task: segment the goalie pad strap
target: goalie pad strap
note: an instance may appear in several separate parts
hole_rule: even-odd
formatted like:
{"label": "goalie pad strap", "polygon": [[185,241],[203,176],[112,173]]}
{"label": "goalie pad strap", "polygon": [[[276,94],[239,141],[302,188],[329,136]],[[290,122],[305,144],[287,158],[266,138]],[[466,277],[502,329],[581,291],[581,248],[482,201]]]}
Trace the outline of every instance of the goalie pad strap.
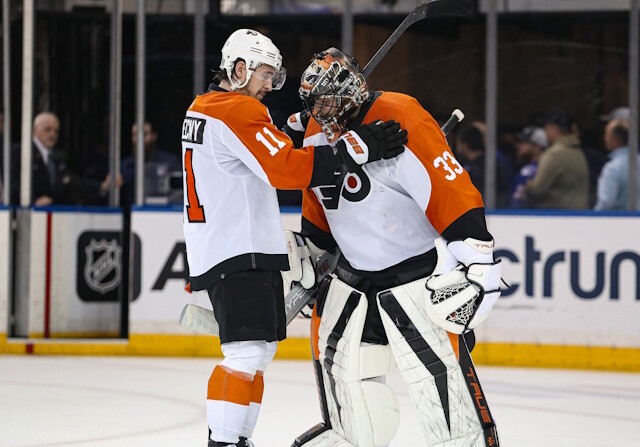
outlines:
{"label": "goalie pad strap", "polygon": [[[452,336],[440,327],[432,323],[424,309],[426,278],[419,280],[378,293],[378,302],[384,326],[397,363],[417,411],[424,435],[429,445],[441,447],[451,447],[463,445],[471,447],[498,447],[494,424],[482,393],[480,401],[475,389],[481,390],[473,369],[473,378],[464,376],[472,365],[463,337]],[[459,355],[465,370],[458,360]]]}
{"label": "goalie pad strap", "polygon": [[345,439],[339,434],[324,424],[320,423],[298,437],[294,442],[291,447],[356,447]]}

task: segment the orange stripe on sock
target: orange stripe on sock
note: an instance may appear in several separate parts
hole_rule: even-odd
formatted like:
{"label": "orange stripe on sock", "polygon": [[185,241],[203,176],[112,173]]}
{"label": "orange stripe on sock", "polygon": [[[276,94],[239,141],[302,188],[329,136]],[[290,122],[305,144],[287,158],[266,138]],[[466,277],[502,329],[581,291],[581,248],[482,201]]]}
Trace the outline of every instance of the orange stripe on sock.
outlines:
{"label": "orange stripe on sock", "polygon": [[449,333],[448,333],[452,346],[453,349],[457,359],[459,360],[459,339],[457,334]]}
{"label": "orange stripe on sock", "polygon": [[255,376],[253,381],[250,400],[253,403],[261,404],[263,394],[264,390],[264,384],[263,373],[262,371],[258,371]]}
{"label": "orange stripe on sock", "polygon": [[253,380],[243,373],[226,369],[220,366],[216,366],[213,371],[209,380],[208,385],[207,399],[212,400],[225,401],[248,406],[251,400]]}

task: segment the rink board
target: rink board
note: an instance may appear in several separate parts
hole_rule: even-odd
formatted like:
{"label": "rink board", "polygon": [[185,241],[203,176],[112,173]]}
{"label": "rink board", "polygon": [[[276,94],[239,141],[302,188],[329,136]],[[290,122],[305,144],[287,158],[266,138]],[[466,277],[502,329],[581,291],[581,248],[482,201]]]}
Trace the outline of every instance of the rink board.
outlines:
{"label": "rink board", "polygon": [[[479,363],[533,366],[586,368],[640,371],[640,333],[637,329],[640,318],[640,238],[633,237],[640,225],[640,215],[616,216],[547,213],[543,215],[523,214],[491,214],[487,223],[497,240],[496,253],[504,260],[503,276],[511,286],[496,306],[490,319],[477,330],[478,345],[473,358]],[[186,282],[185,248],[182,233],[182,214],[178,211],[143,208],[132,212],[132,230],[140,242],[141,269],[139,273],[140,291],[129,306],[129,342],[114,341],[57,343],[53,340],[10,341],[5,350],[13,352],[120,355],[220,355],[218,338],[194,334],[179,326],[176,319],[187,302],[210,308],[206,293],[187,294],[184,290]],[[289,328],[289,339],[280,345],[278,356],[282,358],[309,358],[308,320],[298,318]],[[299,229],[299,213],[283,213],[283,226],[292,229]]]}

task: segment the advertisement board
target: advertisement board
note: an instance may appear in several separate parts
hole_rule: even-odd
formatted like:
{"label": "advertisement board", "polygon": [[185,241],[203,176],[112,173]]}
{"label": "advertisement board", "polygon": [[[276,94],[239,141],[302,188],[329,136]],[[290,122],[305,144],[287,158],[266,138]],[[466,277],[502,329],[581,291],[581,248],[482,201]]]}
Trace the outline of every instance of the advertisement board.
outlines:
{"label": "advertisement board", "polygon": [[496,253],[503,261],[503,277],[511,287],[503,293],[490,318],[477,331],[478,337],[484,341],[495,342],[620,347],[640,347],[640,334],[638,323],[640,319],[640,238],[635,236],[640,223],[639,216],[606,216],[592,215],[492,215],[488,217],[488,225],[496,240]]}
{"label": "advertisement board", "polygon": [[52,207],[32,210],[30,231],[31,231],[29,280],[28,333],[30,338],[117,336],[119,329],[119,299],[123,272],[122,261],[122,216],[118,209],[77,209]]}
{"label": "advertisement board", "polygon": [[[496,255],[503,260],[503,277],[511,287],[504,292],[491,317],[476,332],[481,341],[503,343],[566,344],[587,346],[640,347],[640,332],[637,328],[640,320],[640,238],[630,237],[640,225],[640,217],[606,217],[570,215],[489,215],[488,224],[496,239]],[[186,283],[186,257],[181,225],[182,215],[178,212],[142,211],[133,213],[132,228],[140,238],[142,246],[141,295],[131,303],[130,326],[131,333],[186,333],[176,322],[182,308],[187,302],[210,308],[208,297],[203,293],[188,294],[183,290]],[[289,329],[289,336],[308,337],[308,321],[297,319]],[[299,229],[299,213],[283,213],[284,228]]]}
{"label": "advertisement board", "polygon": [[[185,246],[182,227],[182,212],[157,210],[152,208],[140,208],[132,211],[131,224],[132,231],[140,238],[142,266],[140,279],[141,289],[140,295],[130,303],[129,326],[130,334],[193,334],[190,330],[184,328],[177,323],[181,311],[186,304],[195,304],[203,307],[212,308],[206,292],[195,292],[190,294],[185,291],[188,275]],[[300,230],[300,215],[297,213],[282,213],[283,228]],[[303,330],[298,332],[292,328],[288,333],[306,337],[309,331],[304,329],[304,321]],[[301,323],[296,323],[295,327]]]}

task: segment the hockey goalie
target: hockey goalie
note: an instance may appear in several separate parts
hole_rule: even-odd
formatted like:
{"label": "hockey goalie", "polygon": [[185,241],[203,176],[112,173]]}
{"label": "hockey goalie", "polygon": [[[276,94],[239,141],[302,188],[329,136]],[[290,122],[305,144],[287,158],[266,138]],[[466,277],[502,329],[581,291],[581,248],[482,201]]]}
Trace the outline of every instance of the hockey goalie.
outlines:
{"label": "hockey goalie", "polygon": [[394,392],[385,384],[384,376],[397,366],[410,391],[428,447],[494,447],[499,445],[496,428],[469,354],[474,342],[472,329],[484,321],[500,295],[501,264],[493,258],[493,238],[486,228],[483,199],[451,152],[437,122],[412,97],[398,93],[369,90],[356,60],[333,47],[315,56],[302,77],[299,93],[307,110],[290,119],[289,131],[303,133],[304,144],[327,145],[363,123],[393,119],[409,132],[405,152],[394,159],[382,160],[336,174],[334,185],[304,190],[301,240],[315,253],[339,247],[341,253],[337,269],[319,285],[311,321],[312,351],[323,421],[294,441],[295,447],[369,447],[389,445],[399,425],[399,406]]}

